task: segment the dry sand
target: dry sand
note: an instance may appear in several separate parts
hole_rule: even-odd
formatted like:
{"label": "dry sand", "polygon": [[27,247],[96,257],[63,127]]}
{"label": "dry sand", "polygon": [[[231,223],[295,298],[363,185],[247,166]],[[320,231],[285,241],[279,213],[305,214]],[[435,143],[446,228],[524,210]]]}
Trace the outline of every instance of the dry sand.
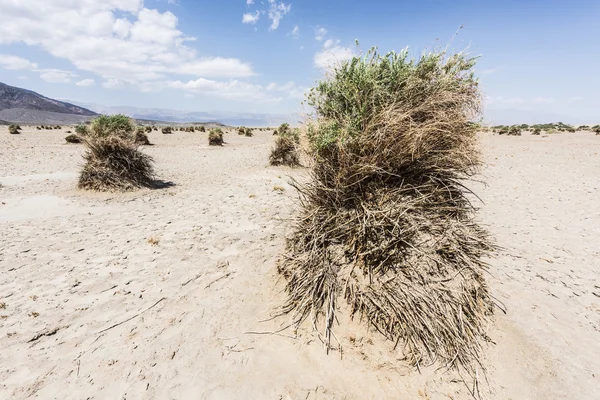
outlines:
{"label": "dry sand", "polygon": [[[327,355],[310,326],[270,334],[289,324],[288,317],[269,319],[284,299],[283,284],[276,273],[276,261],[284,246],[285,220],[293,214],[295,195],[287,176],[301,177],[304,171],[267,166],[272,134],[259,131],[253,139],[226,133],[224,148],[208,148],[206,133],[150,134],[153,145],[143,150],[155,157],[160,178],[175,186],[124,194],[91,194],[75,190],[83,146],[64,144],[65,131],[37,131],[26,127],[21,135],[9,135],[4,127],[0,132],[0,399],[469,399],[469,390],[452,374],[426,367],[420,373],[408,370],[391,349],[393,345],[355,321],[343,321],[337,332],[344,350]],[[479,216],[504,248],[491,263],[490,285],[494,294],[507,307],[507,315],[499,311],[489,334],[496,344],[486,347],[487,382],[482,378],[481,394],[490,399],[600,399],[600,177],[600,138],[588,132],[540,137],[482,136],[486,165],[482,175],[488,185],[472,184],[484,202]]]}

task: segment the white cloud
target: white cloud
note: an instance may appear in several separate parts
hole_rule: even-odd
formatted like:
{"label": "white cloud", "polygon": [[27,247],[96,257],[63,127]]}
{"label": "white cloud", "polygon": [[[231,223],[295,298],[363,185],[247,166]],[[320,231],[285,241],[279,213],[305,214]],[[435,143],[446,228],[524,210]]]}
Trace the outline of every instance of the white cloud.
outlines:
{"label": "white cloud", "polygon": [[524,100],[522,98],[518,97],[513,97],[506,99],[502,99],[502,102],[506,104],[523,104],[524,102]]}
{"label": "white cloud", "polygon": [[0,66],[8,70],[37,70],[37,64],[33,63],[26,59],[16,56],[10,55],[0,54]]}
{"label": "white cloud", "polygon": [[48,82],[55,83],[66,83],[70,82],[70,78],[74,75],[68,71],[56,70],[48,70],[40,74],[40,78]]}
{"label": "white cloud", "polygon": [[246,3],[247,5],[251,5],[254,4],[254,0],[247,0]]}
{"label": "white cloud", "polygon": [[266,86],[235,80],[227,82],[222,82],[201,78],[196,80],[192,80],[185,82],[179,81],[164,82],[166,88],[183,89],[190,93],[194,93],[207,94],[234,100],[268,102],[277,102],[286,98],[291,99],[296,99],[303,98],[305,92],[309,89],[297,85],[292,81],[283,84],[271,83]]}
{"label": "white cloud", "polygon": [[73,72],[56,69],[50,69],[38,68],[38,65],[24,58],[11,55],[2,54],[0,57],[0,66],[8,70],[26,70],[40,73],[40,78],[48,82],[55,83],[68,83],[72,77],[77,76]]}
{"label": "white cloud", "polygon": [[310,89],[308,88],[296,85],[294,81],[290,81],[286,83],[281,85],[273,82],[266,86],[265,90],[275,92],[280,92],[286,94],[288,98],[301,99],[305,97],[305,93]]}
{"label": "white cloud", "polygon": [[300,34],[300,30],[298,25],[295,25],[292,31],[291,30],[291,34],[295,39],[299,38]]}
{"label": "white cloud", "polygon": [[281,100],[280,99],[270,95],[266,92],[262,86],[237,80],[233,80],[226,82],[211,80],[203,78],[183,82],[178,80],[165,83],[167,88],[182,89],[194,93],[203,93],[234,100],[251,101],[261,101],[265,102]]}
{"label": "white cloud", "polygon": [[85,79],[76,83],[77,86],[86,87],[92,86],[95,85],[95,80],[93,79]]}
{"label": "white cloud", "polygon": [[573,96],[575,97],[571,97],[566,100],[570,103],[576,102],[579,101],[584,100],[584,98],[580,96]]}
{"label": "white cloud", "polygon": [[102,86],[106,88],[113,89],[118,89],[123,87],[124,86],[123,82],[117,79],[108,79],[107,81],[103,82]]}
{"label": "white cloud", "polygon": [[281,19],[287,14],[291,11],[291,4],[286,5],[282,2],[280,3],[275,0],[268,0],[269,2],[268,18],[272,21],[270,28],[270,30],[275,30],[279,27]]}
{"label": "white cloud", "polygon": [[203,57],[186,44],[194,38],[187,37],[177,28],[178,20],[172,13],[145,8],[143,0],[30,0],[26,1],[0,0],[3,21],[0,25],[0,44],[22,43],[41,48],[57,58],[68,60],[79,69],[97,74],[106,81],[115,80],[125,84],[141,86],[147,82],[168,79],[170,74],[187,75],[194,77],[216,77],[237,78],[255,75],[250,65],[235,58]]}
{"label": "white cloud", "polygon": [[315,67],[323,69],[330,69],[338,65],[342,62],[350,59],[355,56],[354,50],[348,47],[344,47],[339,44],[339,40],[334,42],[334,41],[330,39],[325,42],[322,50],[318,52],[314,55],[314,63]]}
{"label": "white cloud", "polygon": [[327,34],[329,32],[325,28],[317,26],[315,29],[315,39],[318,41],[322,41]]}
{"label": "white cloud", "polygon": [[550,97],[543,97],[539,96],[537,97],[536,97],[532,100],[536,103],[552,103],[554,102],[554,98]]}
{"label": "white cloud", "polygon": [[243,14],[243,17],[242,22],[245,23],[255,24],[259,19],[260,17],[260,11],[257,10],[255,13],[247,13]]}

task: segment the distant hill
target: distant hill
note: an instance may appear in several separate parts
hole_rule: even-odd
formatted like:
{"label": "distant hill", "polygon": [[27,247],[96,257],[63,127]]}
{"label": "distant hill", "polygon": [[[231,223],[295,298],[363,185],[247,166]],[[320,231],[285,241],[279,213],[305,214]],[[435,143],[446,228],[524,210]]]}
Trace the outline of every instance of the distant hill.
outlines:
{"label": "distant hill", "polygon": [[65,123],[63,124],[75,123],[91,119],[98,114],[85,108],[61,101],[48,98],[32,91],[7,85],[0,81],[0,120],[21,123]]}
{"label": "distant hill", "polygon": [[272,114],[262,113],[207,111],[184,111],[168,109],[142,108],[127,106],[105,106],[97,104],[70,101],[74,103],[95,111],[101,114],[123,114],[138,120],[143,120],[162,121],[174,123],[191,123],[195,122],[205,124],[216,123],[213,121],[218,121],[223,124],[229,126],[271,127],[278,126],[282,123],[286,122],[296,126],[301,119],[298,114]]}

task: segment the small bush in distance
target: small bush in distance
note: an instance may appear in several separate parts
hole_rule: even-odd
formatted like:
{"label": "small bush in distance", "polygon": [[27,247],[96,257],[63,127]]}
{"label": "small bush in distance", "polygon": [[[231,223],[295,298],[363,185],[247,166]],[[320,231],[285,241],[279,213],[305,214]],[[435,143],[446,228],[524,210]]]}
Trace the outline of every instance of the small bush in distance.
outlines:
{"label": "small bush in distance", "polygon": [[15,124],[10,124],[8,130],[10,134],[20,134],[21,127],[20,126]]}
{"label": "small bush in distance", "polygon": [[163,127],[161,130],[163,134],[172,134],[172,128],[170,127]]}
{"label": "small bush in distance", "polygon": [[92,121],[89,131],[89,135],[98,138],[113,136],[117,136],[123,139],[132,139],[135,130],[135,126],[130,118],[121,114],[116,114],[114,115],[104,115],[99,117]]}
{"label": "small bush in distance", "polygon": [[134,137],[134,140],[135,144],[140,145],[149,145],[151,144],[147,135],[143,129],[137,131]]}
{"label": "small bush in distance", "polygon": [[224,142],[223,139],[223,133],[221,129],[219,128],[215,128],[210,131],[208,139],[210,147],[211,146],[222,146]]}
{"label": "small bush in distance", "polygon": [[80,135],[84,136],[88,134],[88,129],[86,125],[80,124],[75,127],[75,132],[79,135]]}
{"label": "small bush in distance", "polygon": [[67,143],[77,144],[82,142],[82,141],[81,137],[75,134],[71,134],[67,136],[66,135],[65,139]]}
{"label": "small bush in distance", "polygon": [[512,136],[521,136],[522,134],[521,129],[517,126],[513,126],[508,129],[507,135]]}
{"label": "small bush in distance", "polygon": [[274,166],[283,165],[295,167],[300,165],[299,148],[299,129],[291,129],[287,126],[279,129],[282,133],[275,139],[275,143],[270,155],[269,160],[270,164]]}

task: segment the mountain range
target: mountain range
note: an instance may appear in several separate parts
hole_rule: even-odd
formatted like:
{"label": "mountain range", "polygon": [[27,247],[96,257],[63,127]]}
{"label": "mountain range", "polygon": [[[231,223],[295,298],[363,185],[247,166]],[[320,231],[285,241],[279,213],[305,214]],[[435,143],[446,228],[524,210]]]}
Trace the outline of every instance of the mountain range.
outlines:
{"label": "mountain range", "polygon": [[217,121],[223,124],[231,126],[244,126],[257,127],[278,126],[285,122],[296,126],[301,120],[299,114],[294,113],[286,114],[249,113],[241,112],[199,111],[183,111],[170,109],[148,108],[141,108],[129,106],[107,106],[90,103],[71,101],[73,103],[94,111],[100,114],[123,114],[135,119],[140,120],[162,121],[176,123],[205,123]]}
{"label": "mountain range", "polygon": [[29,90],[11,86],[0,82],[0,119],[5,122],[26,123],[69,124],[89,120],[98,114],[85,108],[66,102],[51,99]]}

